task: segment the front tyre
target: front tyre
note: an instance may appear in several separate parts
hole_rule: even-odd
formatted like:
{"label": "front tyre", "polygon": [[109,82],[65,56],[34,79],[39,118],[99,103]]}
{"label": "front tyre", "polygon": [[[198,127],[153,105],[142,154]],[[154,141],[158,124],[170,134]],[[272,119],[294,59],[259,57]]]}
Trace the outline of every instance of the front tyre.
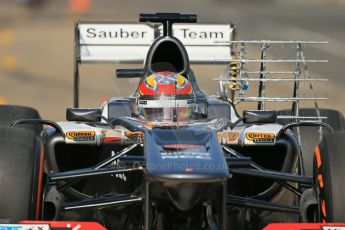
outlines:
{"label": "front tyre", "polygon": [[319,221],[324,222],[345,222],[345,204],[344,200],[345,188],[345,131],[341,131],[333,134],[324,135],[319,145],[315,147],[314,162],[314,178],[317,197],[318,197]]}
{"label": "front tyre", "polygon": [[41,151],[41,145],[34,132],[20,128],[15,128],[1,127],[0,125],[0,208],[0,218],[2,223],[15,223],[21,220],[29,220],[38,219],[40,214],[41,182],[42,182],[43,154]]}
{"label": "front tyre", "polygon": [[[0,105],[0,126],[4,126],[8,127],[10,123],[16,120],[23,119],[40,119],[40,116],[37,110],[33,108],[23,106],[13,105]],[[42,131],[42,125],[34,124],[20,124],[15,127],[20,128],[21,128],[33,131],[36,135],[37,136],[39,136]]]}

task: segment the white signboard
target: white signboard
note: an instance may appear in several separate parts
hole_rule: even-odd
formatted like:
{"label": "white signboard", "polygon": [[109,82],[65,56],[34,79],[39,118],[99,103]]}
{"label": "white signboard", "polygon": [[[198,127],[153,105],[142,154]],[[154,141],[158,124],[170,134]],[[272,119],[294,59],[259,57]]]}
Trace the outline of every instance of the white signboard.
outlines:
{"label": "white signboard", "polygon": [[79,39],[80,45],[149,45],[153,42],[154,38],[154,28],[149,26],[145,24],[79,24]]}
{"label": "white signboard", "polygon": [[[212,46],[219,45],[222,43],[224,44],[225,41],[230,41],[233,28],[228,24],[173,24],[173,35],[179,39],[185,45],[208,45]],[[160,26],[159,29],[160,35],[162,32],[162,26]]]}
{"label": "white signboard", "polygon": [[150,45],[154,40],[154,28],[145,24],[128,24],[100,23],[89,24],[78,24],[80,52],[80,61],[101,62],[110,62],[114,61],[133,62],[143,62]]}
{"label": "white signboard", "polygon": [[213,63],[218,61],[216,60],[226,60],[231,58],[231,49],[229,45],[224,45],[225,41],[231,41],[233,37],[231,37],[233,28],[228,24],[174,24],[173,29],[173,35],[182,41],[188,53],[191,62],[208,62]]}
{"label": "white signboard", "polygon": [[[79,46],[79,57],[81,62],[89,61],[108,62],[143,62],[150,47],[155,38],[155,34],[161,33],[161,27],[153,27],[146,24],[132,23],[82,23],[78,24]],[[230,59],[231,50],[229,45],[224,45],[224,42],[232,40],[232,34],[233,28],[228,24],[173,24],[174,36],[181,40],[185,46],[191,62],[209,62],[213,63],[220,59]]]}

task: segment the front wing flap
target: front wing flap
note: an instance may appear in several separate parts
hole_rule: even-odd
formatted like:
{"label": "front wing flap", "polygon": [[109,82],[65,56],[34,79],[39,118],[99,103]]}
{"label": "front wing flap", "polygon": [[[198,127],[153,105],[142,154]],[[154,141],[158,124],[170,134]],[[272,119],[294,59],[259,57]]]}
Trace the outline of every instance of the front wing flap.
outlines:
{"label": "front wing flap", "polygon": [[[0,230],[24,230],[28,229],[33,230],[52,230],[56,229],[75,230],[106,230],[106,228],[100,224],[96,222],[85,222],[63,221],[20,221],[18,225],[12,224],[0,224]],[[345,230],[345,223],[273,223],[266,226],[263,230]]]}

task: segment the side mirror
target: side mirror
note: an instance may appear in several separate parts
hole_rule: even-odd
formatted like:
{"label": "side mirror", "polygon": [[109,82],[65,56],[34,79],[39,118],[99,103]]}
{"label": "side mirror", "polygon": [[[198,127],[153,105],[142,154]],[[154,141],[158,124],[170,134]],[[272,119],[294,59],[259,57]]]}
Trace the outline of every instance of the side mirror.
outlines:
{"label": "side mirror", "polygon": [[264,123],[275,123],[277,120],[277,111],[271,110],[273,111],[255,110],[246,110],[244,111],[243,112],[243,122],[247,124]]}
{"label": "side mirror", "polygon": [[75,121],[94,122],[100,122],[102,113],[101,109],[91,109],[73,108],[67,108],[66,111],[66,119],[69,121]]}
{"label": "side mirror", "polygon": [[117,78],[139,78],[144,77],[145,72],[144,69],[140,68],[136,68],[134,69],[116,69],[116,74]]}

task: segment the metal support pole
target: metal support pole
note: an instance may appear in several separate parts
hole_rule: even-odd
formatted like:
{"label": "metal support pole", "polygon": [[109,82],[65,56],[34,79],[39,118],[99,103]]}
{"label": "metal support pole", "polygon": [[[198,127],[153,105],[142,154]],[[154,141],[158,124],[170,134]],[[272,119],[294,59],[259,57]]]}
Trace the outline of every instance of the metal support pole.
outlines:
{"label": "metal support pole", "polygon": [[[304,55],[303,50],[300,44],[297,45],[300,47],[298,47],[300,51],[300,55],[303,62],[306,79],[311,79],[309,73],[308,67],[304,61],[305,61],[305,59]],[[311,81],[309,83],[309,89],[311,90],[313,98],[314,97],[316,97],[316,93],[314,91],[314,83],[315,82]],[[317,100],[314,100],[314,104],[317,116],[318,117],[322,117],[321,116]],[[321,125],[319,128],[319,141],[321,141],[323,132]],[[321,122],[322,122],[321,118],[318,120]]]}
{"label": "metal support pole", "polygon": [[222,200],[221,209],[222,207],[221,214],[222,212],[221,219],[220,223],[222,223],[222,228],[220,229],[226,230],[227,228],[227,182],[225,181],[222,185]]}
{"label": "metal support pole", "polygon": [[[299,98],[299,83],[298,78],[299,80],[301,75],[300,62],[298,62],[296,63],[295,76],[294,88],[293,97],[295,98]],[[293,116],[299,117],[299,100],[297,100],[292,103],[292,110]],[[296,59],[299,60],[301,59],[300,52],[301,54],[301,48],[300,44],[297,44],[297,55]],[[299,145],[301,148],[301,142],[300,129],[298,126],[296,129]],[[300,120],[298,119],[292,119],[292,122],[297,122]]]}
{"label": "metal support pole", "polygon": [[[240,53],[239,62],[240,65],[239,80],[242,88],[243,79],[243,75],[245,74],[242,74],[246,71],[245,68],[245,63],[241,61],[245,59],[246,50],[245,45],[245,43],[241,43]],[[244,92],[241,87],[239,94],[239,96],[243,96],[244,94]]]}
{"label": "metal support pole", "polygon": [[150,230],[151,229],[150,222],[150,191],[149,186],[150,188],[150,182],[146,181],[145,184],[145,202],[144,209],[145,221],[145,225],[144,229],[146,230]]}
{"label": "metal support pole", "polygon": [[[265,83],[264,81],[260,81],[259,86],[259,97],[265,97]],[[260,75],[259,79],[265,79],[265,73],[266,69],[265,62],[261,62],[260,65]],[[266,58],[266,49],[269,47],[264,43],[262,44],[261,45],[261,60],[265,60]],[[265,108],[265,102],[263,101],[259,101],[258,104],[258,110],[264,110]]]}
{"label": "metal support pole", "polygon": [[75,29],[74,34],[75,32],[74,51],[74,101],[73,105],[76,109],[77,108],[79,107],[79,73],[80,55],[80,48],[79,39],[80,41],[79,34],[79,23],[76,23],[75,25]]}

